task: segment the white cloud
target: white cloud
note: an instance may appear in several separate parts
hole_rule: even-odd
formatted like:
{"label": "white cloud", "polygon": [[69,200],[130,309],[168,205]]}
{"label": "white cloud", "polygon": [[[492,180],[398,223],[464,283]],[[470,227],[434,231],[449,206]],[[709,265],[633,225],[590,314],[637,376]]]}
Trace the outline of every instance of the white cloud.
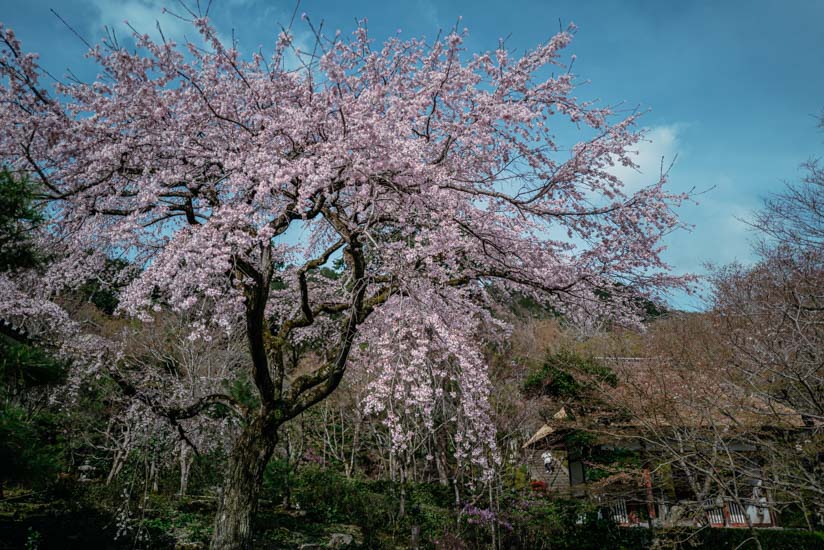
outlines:
{"label": "white cloud", "polygon": [[635,153],[630,155],[633,160],[638,167],[637,169],[621,166],[617,166],[610,171],[624,182],[625,193],[630,194],[643,187],[656,183],[660,177],[663,158],[663,169],[666,170],[678,154],[681,146],[679,136],[684,125],[678,124],[673,124],[644,128],[644,139],[634,147]]}
{"label": "white cloud", "polygon": [[139,32],[148,34],[154,39],[160,40],[160,36],[157,30],[158,21],[166,38],[178,42],[183,42],[186,36],[193,40],[198,33],[191,24],[163,11],[168,3],[161,0],[90,0],[91,5],[97,9],[97,16],[89,21],[90,30],[96,39],[102,35],[104,26],[109,26],[117,32],[119,37],[132,34],[125,21]]}
{"label": "white cloud", "polygon": [[[179,3],[168,0],[87,0],[97,10],[97,17],[89,19],[89,27],[95,42],[102,36],[106,26],[115,30],[119,38],[130,37],[133,32],[132,28],[142,34],[148,34],[154,41],[161,41],[161,35],[158,29],[159,25],[166,40],[182,44],[189,40],[203,47],[204,40],[195,27],[189,20],[193,17]],[[217,28],[217,37],[227,47],[231,45],[231,36],[223,33]],[[252,0],[229,0],[228,6],[234,8],[242,7]],[[192,12],[198,13],[196,2],[184,2]],[[208,15],[214,24],[215,7],[214,2]],[[201,7],[205,10],[208,0],[201,1]]]}

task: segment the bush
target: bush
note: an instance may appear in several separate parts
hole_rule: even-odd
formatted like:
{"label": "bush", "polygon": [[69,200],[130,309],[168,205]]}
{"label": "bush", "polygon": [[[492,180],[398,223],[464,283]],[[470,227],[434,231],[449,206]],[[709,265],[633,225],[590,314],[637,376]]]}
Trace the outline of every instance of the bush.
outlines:
{"label": "bush", "polygon": [[582,399],[590,392],[594,381],[605,383],[614,387],[618,381],[614,371],[592,359],[582,356],[570,351],[563,350],[555,354],[548,356],[540,366],[531,370],[523,384],[523,390],[526,396],[532,397],[543,395],[557,398],[570,399]]}
{"label": "bush", "polygon": [[21,408],[13,406],[0,408],[0,496],[2,496],[2,485],[7,482],[21,482],[34,487],[44,485],[55,477],[61,466],[61,453],[59,447],[48,442],[54,429],[48,414],[42,413],[31,417]]}
{"label": "bush", "polygon": [[[317,523],[344,523],[357,525],[364,532],[366,548],[383,548],[380,539],[408,540],[413,524],[419,527],[422,541],[432,542],[455,524],[455,514],[449,509],[454,498],[449,488],[436,484],[418,484],[410,483],[403,485],[386,480],[349,479],[333,469],[310,465],[293,470],[281,461],[271,461],[265,476],[265,496],[276,503],[284,502],[287,495],[292,507],[305,511],[306,517]],[[402,490],[404,494],[404,517],[400,516]]]}
{"label": "bush", "polygon": [[646,529],[631,529],[621,528],[612,522],[598,519],[590,504],[580,501],[550,501],[539,500],[523,502],[521,507],[509,518],[513,529],[508,532],[502,532],[505,547],[556,550],[617,550],[625,548],[638,549],[648,548],[651,544],[651,532]]}
{"label": "bush", "polygon": [[[710,528],[698,531],[686,532],[674,532],[660,538],[671,541],[673,547],[686,549],[691,548],[709,548],[721,550],[753,550],[759,547],[753,539],[753,532],[746,529]],[[824,533],[796,530],[762,529],[756,529],[755,534],[764,550],[824,550]],[[687,541],[682,543],[678,541]]]}

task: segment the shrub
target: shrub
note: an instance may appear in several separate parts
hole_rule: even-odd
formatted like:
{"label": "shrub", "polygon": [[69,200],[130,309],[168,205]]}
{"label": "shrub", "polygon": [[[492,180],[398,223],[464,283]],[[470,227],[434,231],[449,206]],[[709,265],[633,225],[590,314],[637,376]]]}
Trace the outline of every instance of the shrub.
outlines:
{"label": "shrub", "polygon": [[569,351],[561,351],[547,357],[542,365],[531,370],[523,384],[523,391],[528,396],[546,395],[552,397],[567,399],[576,399],[584,397],[595,381],[602,382],[613,386],[617,386],[617,377],[613,371],[594,360]]}
{"label": "shrub", "polygon": [[[709,548],[720,550],[753,550],[759,547],[752,537],[757,536],[763,550],[824,550],[824,533],[795,530],[756,529],[754,533],[746,529],[711,528],[698,531],[675,533],[669,535],[665,533],[661,538],[665,540],[669,539],[675,548]],[[678,541],[687,541],[682,543]]]}

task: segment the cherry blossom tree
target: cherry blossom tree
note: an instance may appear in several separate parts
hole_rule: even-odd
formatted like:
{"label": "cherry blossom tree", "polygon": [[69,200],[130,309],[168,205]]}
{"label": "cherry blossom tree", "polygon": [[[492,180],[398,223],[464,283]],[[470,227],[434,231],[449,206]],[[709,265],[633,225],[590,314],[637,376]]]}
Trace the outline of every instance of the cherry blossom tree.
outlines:
{"label": "cherry blossom tree", "polygon": [[[633,149],[644,136],[636,127],[637,113],[622,114],[574,96],[575,78],[560,56],[573,37],[573,26],[517,57],[502,42],[494,51],[471,55],[464,48],[466,32],[455,29],[433,40],[390,38],[380,45],[370,39],[363,20],[350,38],[318,34],[312,53],[298,51],[289,30],[280,33],[271,56],[243,57],[236,47],[223,44],[206,17],[190,14],[203,42],[180,45],[135,33],[133,50],[108,37],[88,53],[102,71],[94,82],[69,81],[47,86],[36,55],[25,52],[11,29],[2,29],[0,132],[1,162],[39,183],[48,218],[38,238],[56,260],[36,275],[22,272],[2,277],[2,317],[50,315],[49,329],[41,332],[112,376],[156,413],[178,424],[221,405],[239,417],[215,520],[213,548],[246,548],[263,472],[276,444],[280,426],[333,393],[353,360],[388,373],[375,378],[374,397],[398,395],[385,385],[400,384],[419,405],[433,397],[422,375],[457,377],[461,396],[460,421],[469,436],[459,450],[466,460],[486,461],[481,445],[488,440],[487,379],[475,337],[478,324],[486,321],[490,290],[532,295],[573,319],[609,318],[632,323],[636,298],[682,282],[660,258],[662,236],[680,225],[672,209],[686,197],[666,192],[664,175],[629,194],[611,168],[633,165]],[[244,405],[216,383],[166,397],[156,384],[144,388],[139,368],[124,360],[124,336],[76,336],[86,329],[60,310],[55,297],[97,273],[113,258],[129,261],[128,285],[119,293],[119,312],[146,324],[169,312],[190,318],[191,338],[211,338],[215,333],[241,334],[248,345],[248,360],[217,371],[223,378],[249,376],[255,389],[255,406]],[[555,135],[574,133],[579,137],[564,144]],[[335,265],[335,277],[321,274]]]}

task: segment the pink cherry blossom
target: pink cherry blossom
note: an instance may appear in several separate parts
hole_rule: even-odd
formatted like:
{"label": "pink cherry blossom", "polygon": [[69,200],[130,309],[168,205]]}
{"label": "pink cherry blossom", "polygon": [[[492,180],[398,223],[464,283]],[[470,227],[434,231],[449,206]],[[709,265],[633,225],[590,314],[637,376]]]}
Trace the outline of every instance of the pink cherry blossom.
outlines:
{"label": "pink cherry blossom", "polygon": [[[265,445],[258,457],[269,458],[278,426],[330,394],[340,383],[355,348],[355,361],[373,380],[366,409],[386,415],[399,449],[408,435],[403,418],[429,419],[444,390],[457,396],[455,450],[462,461],[489,469],[497,458],[487,403],[489,385],[477,340],[479,323],[489,322],[488,304],[512,293],[536,297],[575,321],[633,322],[638,298],[686,282],[671,275],[661,257],[662,237],[680,226],[673,209],[687,197],[666,191],[664,176],[629,194],[611,169],[614,165],[633,166],[632,151],[643,135],[636,128],[637,114],[623,115],[575,96],[576,79],[563,63],[562,52],[573,41],[573,27],[518,57],[504,47],[470,56],[465,47],[466,32],[450,32],[434,41],[393,36],[380,45],[369,37],[364,20],[348,38],[319,36],[315,55],[294,50],[290,31],[282,32],[268,61],[258,54],[246,61],[239,51],[222,44],[207,19],[193,20],[206,45],[163,43],[135,34],[136,50],[105,42],[88,52],[101,68],[97,81],[44,85],[36,55],[26,54],[11,30],[1,28],[0,160],[41,183],[50,220],[40,240],[59,259],[27,291],[34,301],[48,299],[98,273],[105,258],[126,258],[133,266],[131,283],[121,292],[120,312],[150,322],[158,312],[187,318],[195,338],[242,333],[246,339],[250,358],[236,367],[252,374],[262,405],[253,415],[237,445]],[[5,281],[0,314],[52,308],[20,299],[17,282]],[[283,360],[287,349],[311,350],[316,368],[302,375]],[[324,277],[319,270],[338,261],[339,278]],[[244,485],[237,479],[226,498],[241,498]],[[152,395],[152,410],[170,412],[160,396]],[[575,141],[561,141],[557,136],[575,134]]]}

